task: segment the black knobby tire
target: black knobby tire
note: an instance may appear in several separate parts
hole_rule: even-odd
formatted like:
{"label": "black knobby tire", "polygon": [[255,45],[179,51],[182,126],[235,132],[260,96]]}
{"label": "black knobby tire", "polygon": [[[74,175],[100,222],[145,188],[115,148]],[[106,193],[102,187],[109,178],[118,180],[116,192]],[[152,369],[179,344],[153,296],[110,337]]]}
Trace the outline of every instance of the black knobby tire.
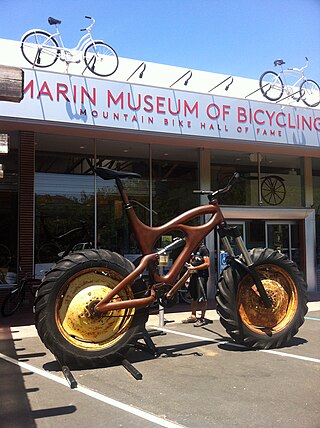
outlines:
{"label": "black knobby tire", "polygon": [[[44,344],[56,357],[61,363],[66,364],[71,368],[91,368],[105,366],[119,358],[119,353],[125,354],[135,335],[143,329],[148,317],[147,309],[135,309],[115,310],[99,315],[92,316],[90,309],[134,269],[133,263],[118,254],[103,250],[87,250],[70,254],[56,264],[45,276],[38,290],[34,308],[35,312],[35,324],[39,335]],[[143,297],[140,289],[133,293],[136,287],[135,283],[132,288],[127,286],[115,296],[114,301],[131,299],[135,297]]]}
{"label": "black knobby tire", "polygon": [[260,77],[259,82],[259,86],[262,93],[264,97],[271,101],[278,101],[282,97],[284,90],[284,86],[280,76],[276,73],[272,71],[265,71]]}
{"label": "black knobby tire", "polygon": [[[21,41],[21,50],[24,57],[31,65],[36,66],[42,68],[46,68],[52,66],[57,60],[60,54],[60,51],[58,43],[55,38],[51,37],[51,34],[45,31],[41,30],[34,30],[36,31],[31,31],[27,34],[24,37]],[[40,49],[36,46],[40,46],[48,40],[50,42]]]}
{"label": "black knobby tire", "polygon": [[3,302],[1,308],[1,312],[2,316],[6,317],[11,315],[18,310],[24,299],[25,293],[25,292],[24,288],[19,287],[11,291],[10,292],[6,297]]}
{"label": "black knobby tire", "polygon": [[285,345],[297,332],[304,321],[304,317],[307,311],[307,285],[296,265],[283,254],[270,249],[253,249],[250,254],[268,295],[272,302],[272,308],[266,308],[260,298],[251,276],[242,268],[228,266],[223,272],[218,283],[216,298],[217,310],[220,316],[220,320],[227,332],[235,341],[248,347],[260,349],[277,348]]}

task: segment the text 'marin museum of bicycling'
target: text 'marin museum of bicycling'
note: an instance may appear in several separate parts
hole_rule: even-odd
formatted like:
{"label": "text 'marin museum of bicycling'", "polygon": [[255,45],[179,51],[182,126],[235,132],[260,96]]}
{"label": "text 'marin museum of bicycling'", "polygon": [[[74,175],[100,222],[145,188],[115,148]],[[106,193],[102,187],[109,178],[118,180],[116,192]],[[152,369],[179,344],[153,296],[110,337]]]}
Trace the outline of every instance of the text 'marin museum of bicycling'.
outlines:
{"label": "text 'marin museum of bicycling'", "polygon": [[[264,97],[259,86],[259,76],[254,80],[120,58],[117,71],[108,77],[98,77],[82,62],[68,65],[59,60],[47,68],[32,67],[24,58],[18,41],[0,39],[1,64],[24,69],[24,97],[20,103],[0,102],[0,137],[9,136],[8,151],[6,141],[0,144],[0,212],[1,216],[0,253],[2,278],[10,271],[35,272],[38,276],[52,264],[67,244],[57,237],[79,226],[84,220],[96,246],[117,251],[133,260],[139,252],[122,209],[120,198],[114,182],[102,180],[93,173],[95,165],[139,173],[143,178],[125,181],[126,188],[141,220],[154,226],[162,224],[198,203],[199,195],[192,193],[196,189],[213,190],[223,186],[236,170],[241,178],[231,191],[220,199],[226,219],[240,227],[247,247],[271,247],[283,252],[296,262],[305,274],[311,293],[320,290],[320,112],[319,106],[309,107],[302,101],[285,96],[278,102],[271,102]],[[215,269],[218,273],[222,266],[219,238],[213,233],[207,239],[212,261],[211,290],[216,280]],[[87,236],[76,236],[77,247],[85,246]],[[158,248],[173,237],[165,235]],[[207,203],[206,197],[201,196],[201,203]]]}

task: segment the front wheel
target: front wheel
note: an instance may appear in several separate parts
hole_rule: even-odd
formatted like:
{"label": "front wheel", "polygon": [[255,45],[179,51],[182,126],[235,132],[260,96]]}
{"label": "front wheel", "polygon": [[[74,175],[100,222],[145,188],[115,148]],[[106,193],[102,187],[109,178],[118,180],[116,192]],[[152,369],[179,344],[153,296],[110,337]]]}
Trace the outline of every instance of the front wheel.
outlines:
{"label": "front wheel", "polygon": [[284,90],[284,86],[282,81],[279,75],[272,71],[266,71],[260,76],[259,83],[260,89],[264,97],[271,101],[278,101],[282,97]]}
{"label": "front wheel", "polygon": [[87,67],[93,74],[103,77],[111,76],[117,69],[119,64],[119,60],[117,54],[112,47],[103,42],[94,42],[87,47],[84,53],[84,60]]}
{"label": "front wheel", "polygon": [[319,86],[315,81],[308,79],[301,84],[300,89],[300,95],[302,100],[307,106],[311,107],[315,107],[319,105],[320,103],[320,90]]}
{"label": "front wheel", "polygon": [[60,54],[58,43],[51,35],[51,34],[41,30],[34,30],[26,34],[21,41],[21,50],[24,57],[28,62],[34,66],[45,68],[50,66],[54,64],[57,60]]}
{"label": "front wheel", "polygon": [[[134,269],[131,262],[119,255],[105,250],[85,250],[80,252],[70,254],[58,262],[45,276],[39,288],[35,303],[35,324],[39,335],[44,344],[57,358],[60,362],[74,368],[91,368],[110,364],[119,357],[118,353],[125,353],[129,344],[137,332],[141,331],[147,319],[147,313],[145,309],[137,310],[133,308],[113,310],[100,314],[93,312],[94,306],[100,301],[125,277]],[[115,296],[112,301],[130,300],[135,297],[130,284]]]}
{"label": "front wheel", "polygon": [[220,320],[227,332],[236,342],[251,348],[266,349],[284,346],[297,332],[304,321],[304,317],[307,311],[307,286],[295,263],[288,259],[285,255],[270,249],[253,249],[251,253],[252,260],[261,279],[268,296],[271,300],[272,304],[271,308],[265,308],[252,278],[243,268],[228,266],[223,272],[219,281],[216,297],[217,311],[220,316]]}

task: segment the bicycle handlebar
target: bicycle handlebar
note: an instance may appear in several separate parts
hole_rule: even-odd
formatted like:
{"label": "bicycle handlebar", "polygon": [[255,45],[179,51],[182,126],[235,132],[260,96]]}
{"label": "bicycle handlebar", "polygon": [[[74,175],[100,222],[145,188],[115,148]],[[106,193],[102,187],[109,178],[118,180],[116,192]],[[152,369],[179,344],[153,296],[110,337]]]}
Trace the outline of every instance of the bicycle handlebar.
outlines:
{"label": "bicycle handlebar", "polygon": [[94,25],[95,21],[95,19],[94,18],[89,16],[85,16],[86,19],[90,19],[92,22],[88,27],[80,29],[80,31],[86,31],[90,32],[93,25]]}
{"label": "bicycle handlebar", "polygon": [[292,71],[301,72],[306,68],[308,67],[308,57],[305,57],[306,61],[306,63],[303,67],[299,68],[289,68],[286,70]]}
{"label": "bicycle handlebar", "polygon": [[212,200],[214,196],[228,192],[234,184],[236,180],[240,177],[240,174],[237,172],[235,172],[229,180],[227,185],[224,188],[216,190],[217,191],[207,190],[193,190],[193,193],[197,194],[208,195],[209,200]]}

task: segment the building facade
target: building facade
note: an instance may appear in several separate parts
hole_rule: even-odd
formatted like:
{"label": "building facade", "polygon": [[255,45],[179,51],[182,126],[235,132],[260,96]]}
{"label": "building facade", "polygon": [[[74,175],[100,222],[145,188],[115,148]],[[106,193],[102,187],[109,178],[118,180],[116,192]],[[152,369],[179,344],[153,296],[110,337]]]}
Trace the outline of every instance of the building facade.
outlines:
{"label": "building facade", "polygon": [[[140,218],[147,224],[160,225],[186,210],[207,201],[192,193],[196,189],[216,189],[222,187],[235,171],[240,172],[240,180],[221,201],[226,219],[231,223],[239,225],[248,248],[268,246],[284,252],[297,263],[305,275],[311,292],[320,290],[320,279],[316,276],[320,268],[319,216],[320,196],[320,108],[306,108],[301,101],[285,100],[279,103],[266,102],[258,89],[258,81],[177,68],[156,64],[147,64],[120,58],[119,70],[108,79],[96,77],[79,65],[66,69],[65,64],[56,64],[49,69],[32,68],[22,57],[19,42],[0,40],[1,50],[7,53],[4,64],[24,68],[24,99],[18,104],[0,102],[0,132],[10,136],[9,152],[0,156],[4,174],[0,181],[0,209],[1,215],[0,256],[2,277],[9,272],[29,271],[41,275],[64,249],[67,243],[58,237],[86,222],[86,227],[75,238],[79,247],[84,246],[89,236],[96,246],[117,251],[132,259],[140,253],[128,226],[114,182],[103,181],[93,173],[95,166],[102,166],[140,173],[142,179],[126,181],[127,190]],[[211,290],[212,295],[219,270],[223,267],[218,235],[212,232],[207,241],[212,257]],[[144,76],[139,78],[139,68],[143,64]],[[165,236],[163,242],[174,238]]]}

